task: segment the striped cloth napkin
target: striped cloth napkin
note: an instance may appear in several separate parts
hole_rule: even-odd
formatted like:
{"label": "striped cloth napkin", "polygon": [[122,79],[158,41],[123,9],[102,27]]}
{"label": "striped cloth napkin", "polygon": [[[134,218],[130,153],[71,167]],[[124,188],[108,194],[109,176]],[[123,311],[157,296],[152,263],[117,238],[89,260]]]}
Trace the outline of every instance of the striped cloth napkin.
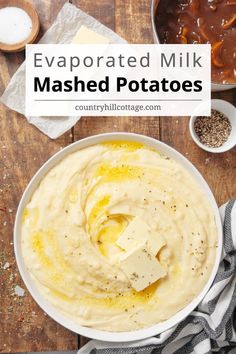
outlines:
{"label": "striped cloth napkin", "polygon": [[138,353],[149,354],[208,354],[216,352],[223,354],[227,353],[236,354],[236,198],[222,206],[220,210],[223,222],[224,234],[223,248],[222,257],[219,269],[213,284],[206,296],[197,308],[183,321],[171,329],[151,338],[145,340],[128,343],[109,343],[92,340],[79,350],[77,354],[134,354]]}

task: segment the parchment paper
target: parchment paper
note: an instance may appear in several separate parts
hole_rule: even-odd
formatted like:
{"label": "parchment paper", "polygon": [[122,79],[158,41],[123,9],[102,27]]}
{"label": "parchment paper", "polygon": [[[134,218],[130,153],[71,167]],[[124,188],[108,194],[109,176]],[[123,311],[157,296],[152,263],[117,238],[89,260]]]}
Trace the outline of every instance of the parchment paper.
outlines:
{"label": "parchment paper", "polygon": [[[126,41],[124,40],[111,30],[75,6],[69,3],[66,3],[59,12],[56,19],[48,31],[44,35],[39,42],[43,44],[64,43],[70,43],[81,26],[84,25],[90,29],[110,39],[110,43],[126,43]],[[25,61],[18,69],[11,79],[6,89],[1,98],[1,102],[10,108],[24,115],[25,113]],[[81,117],[75,116],[66,116],[64,117],[26,117],[29,123],[34,125],[45,134],[49,136],[50,138],[55,139],[74,126]]]}

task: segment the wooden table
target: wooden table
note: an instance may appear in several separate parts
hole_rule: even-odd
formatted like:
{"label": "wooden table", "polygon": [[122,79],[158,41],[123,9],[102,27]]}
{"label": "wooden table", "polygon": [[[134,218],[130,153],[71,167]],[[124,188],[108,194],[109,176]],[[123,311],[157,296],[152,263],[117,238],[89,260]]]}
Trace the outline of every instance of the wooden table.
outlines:
{"label": "wooden table", "polygon": [[[161,140],[172,146],[190,159],[205,177],[213,192],[219,205],[236,195],[236,148],[224,154],[209,154],[199,149],[191,140],[188,130],[188,117],[102,117],[98,118],[88,117],[82,118],[75,127],[56,140],[51,140],[29,124],[23,116],[0,105],[1,129],[0,144],[0,240],[0,352],[16,352],[56,350],[69,350],[76,349],[84,344],[86,339],[78,336],[59,325],[46,315],[33,300],[24,285],[19,275],[14,257],[13,244],[13,224],[18,203],[26,186],[39,167],[51,156],[60,149],[71,143],[87,136],[103,132],[120,131],[134,132],[148,135]],[[152,33],[150,19],[150,0],[73,0],[73,3],[105,24],[131,43],[152,43]],[[41,35],[50,25],[66,0],[32,0],[39,12],[41,23]],[[4,90],[11,77],[24,59],[23,52],[18,54],[0,55],[0,95]],[[236,89],[226,92],[212,95],[224,99],[236,104]],[[26,290],[23,297],[14,294],[14,290],[17,284]]]}

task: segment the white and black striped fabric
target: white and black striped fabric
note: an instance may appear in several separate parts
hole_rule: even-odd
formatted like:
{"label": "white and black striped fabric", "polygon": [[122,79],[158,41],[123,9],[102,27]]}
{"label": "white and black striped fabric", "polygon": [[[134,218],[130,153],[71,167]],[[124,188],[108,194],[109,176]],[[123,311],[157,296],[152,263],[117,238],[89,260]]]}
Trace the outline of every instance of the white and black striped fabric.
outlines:
{"label": "white and black striped fabric", "polygon": [[213,284],[209,291],[196,310],[191,313],[185,320],[173,328],[157,336],[142,341],[138,341],[130,343],[108,343],[92,340],[79,350],[77,354],[134,354],[138,353],[149,354],[208,354],[212,353],[231,354],[236,354],[236,198],[220,208],[223,224],[224,236],[222,257],[219,269]]}

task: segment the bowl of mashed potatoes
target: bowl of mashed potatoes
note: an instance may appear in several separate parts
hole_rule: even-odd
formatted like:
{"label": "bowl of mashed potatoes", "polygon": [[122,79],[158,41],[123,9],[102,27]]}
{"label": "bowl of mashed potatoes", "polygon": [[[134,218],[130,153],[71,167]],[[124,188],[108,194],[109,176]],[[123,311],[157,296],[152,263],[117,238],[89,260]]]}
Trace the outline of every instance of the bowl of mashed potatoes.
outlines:
{"label": "bowl of mashed potatoes", "polygon": [[93,136],[76,142],[57,153],[44,164],[30,182],[23,195],[16,216],[14,232],[14,244],[17,263],[22,277],[29,291],[41,308],[60,324],[77,333],[92,338],[114,342],[131,341],[148,337],[163,332],[181,321],[197,306],[211,286],[218,268],[222,246],[222,227],[217,204],[206,182],[194,166],[182,155],[164,143],[145,136],[129,133],[109,133]]}

